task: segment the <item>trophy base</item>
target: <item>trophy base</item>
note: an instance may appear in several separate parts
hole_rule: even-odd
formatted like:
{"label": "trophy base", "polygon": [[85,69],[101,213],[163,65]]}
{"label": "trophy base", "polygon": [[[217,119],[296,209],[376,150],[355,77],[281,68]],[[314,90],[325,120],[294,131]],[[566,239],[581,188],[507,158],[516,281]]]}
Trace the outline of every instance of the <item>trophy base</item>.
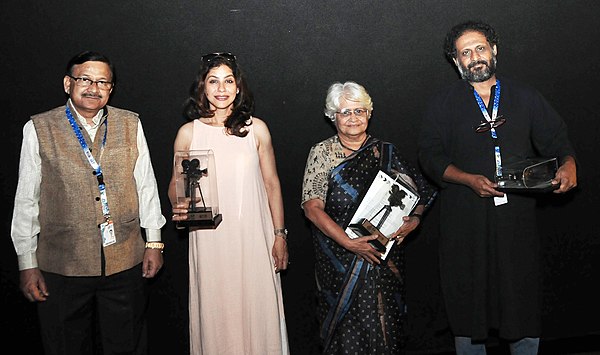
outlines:
{"label": "trophy base", "polygon": [[[381,239],[381,237],[377,238],[377,239],[369,241],[369,244],[377,250],[377,251],[381,252],[385,252],[387,249],[386,245],[389,240],[386,239],[388,238],[382,237],[387,240],[383,241],[379,239]],[[386,243],[385,246],[383,243],[385,242]]]}
{"label": "trophy base", "polygon": [[377,239],[369,241],[369,244],[374,247],[377,251],[381,252],[385,252],[390,241],[384,234],[380,232],[378,228],[371,223],[368,219],[363,218],[356,223],[349,225],[350,229],[360,236],[378,235]]}
{"label": "trophy base", "polygon": [[176,224],[178,228],[194,227],[194,229],[216,229],[222,220],[222,215],[218,214],[213,217],[211,212],[189,212],[187,220],[179,221]]}

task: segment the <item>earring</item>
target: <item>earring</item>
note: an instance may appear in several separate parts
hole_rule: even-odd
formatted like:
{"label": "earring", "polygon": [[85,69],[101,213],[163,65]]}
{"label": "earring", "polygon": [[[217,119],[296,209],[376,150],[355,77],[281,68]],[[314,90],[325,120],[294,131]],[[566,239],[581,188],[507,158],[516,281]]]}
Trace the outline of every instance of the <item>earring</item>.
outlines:
{"label": "earring", "polygon": [[236,94],[239,94],[239,89],[237,89],[236,92]]}

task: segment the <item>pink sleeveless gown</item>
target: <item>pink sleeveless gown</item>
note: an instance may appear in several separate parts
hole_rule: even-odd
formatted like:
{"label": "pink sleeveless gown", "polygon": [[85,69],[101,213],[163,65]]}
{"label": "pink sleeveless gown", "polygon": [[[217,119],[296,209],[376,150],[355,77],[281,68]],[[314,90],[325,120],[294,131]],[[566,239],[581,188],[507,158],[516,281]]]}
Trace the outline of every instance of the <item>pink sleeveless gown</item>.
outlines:
{"label": "pink sleeveless gown", "polygon": [[223,220],[216,229],[192,231],[189,235],[189,329],[191,355],[214,355],[219,354],[246,355],[289,354],[280,277],[274,270],[274,261],[271,253],[274,240],[273,225],[266,192],[261,175],[257,147],[252,124],[246,137],[226,135],[223,127],[214,127],[195,120],[191,150],[211,149],[215,156],[219,205]]}

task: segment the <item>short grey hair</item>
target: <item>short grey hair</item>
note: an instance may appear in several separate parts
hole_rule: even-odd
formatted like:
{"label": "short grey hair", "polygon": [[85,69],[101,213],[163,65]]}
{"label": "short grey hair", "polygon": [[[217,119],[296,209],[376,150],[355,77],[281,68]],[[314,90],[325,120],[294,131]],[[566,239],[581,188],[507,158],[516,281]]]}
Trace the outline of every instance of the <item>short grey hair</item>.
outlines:
{"label": "short grey hair", "polygon": [[324,111],[325,115],[333,121],[335,120],[335,114],[340,108],[340,100],[343,98],[347,100],[361,103],[367,109],[371,112],[373,109],[373,105],[371,97],[363,86],[352,81],[348,81],[344,83],[336,82],[329,87],[327,92],[326,103]]}

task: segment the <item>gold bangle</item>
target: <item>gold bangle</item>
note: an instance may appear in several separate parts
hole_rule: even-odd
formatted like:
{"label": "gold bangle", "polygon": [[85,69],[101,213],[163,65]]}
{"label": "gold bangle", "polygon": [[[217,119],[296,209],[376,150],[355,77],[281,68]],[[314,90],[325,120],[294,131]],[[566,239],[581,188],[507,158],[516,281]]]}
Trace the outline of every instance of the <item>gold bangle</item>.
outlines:
{"label": "gold bangle", "polygon": [[164,243],[160,242],[146,242],[145,247],[147,249],[157,249],[162,251],[164,248]]}

